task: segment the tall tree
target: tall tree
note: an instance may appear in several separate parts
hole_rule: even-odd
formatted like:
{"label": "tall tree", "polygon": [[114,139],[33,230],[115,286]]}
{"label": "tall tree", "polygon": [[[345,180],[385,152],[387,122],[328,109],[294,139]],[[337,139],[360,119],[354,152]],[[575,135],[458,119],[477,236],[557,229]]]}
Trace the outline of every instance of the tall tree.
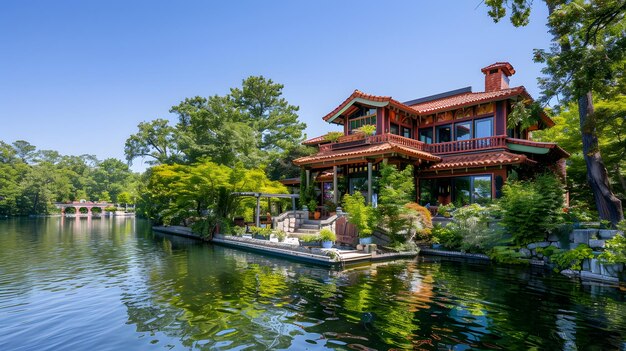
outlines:
{"label": "tall tree", "polygon": [[177,159],[178,154],[174,136],[174,128],[169,125],[167,120],[163,119],[156,119],[149,122],[141,122],[138,126],[139,131],[135,134],[131,135],[126,141],[124,150],[126,159],[130,165],[136,157],[148,157],[152,159],[147,161],[148,164],[164,164],[169,163]]}
{"label": "tall tree", "polygon": [[[618,79],[623,73],[623,69],[620,65],[626,57],[626,30],[624,26],[624,19],[626,12],[626,0],[544,0],[549,10],[548,28],[553,37],[554,44],[550,50],[535,50],[534,61],[547,63],[542,71],[545,76],[539,80],[543,91],[542,101],[546,102],[557,96],[565,102],[576,101],[578,105],[584,159],[587,167],[587,177],[600,217],[616,223],[624,218],[621,202],[612,192],[607,171],[601,155],[598,140],[598,118],[593,102],[593,95],[618,94],[615,89]],[[485,0],[486,5],[490,8],[489,15],[497,22],[506,16],[506,8],[510,7],[511,11],[510,20],[515,27],[528,25],[532,2],[524,0]]]}
{"label": "tall tree", "polygon": [[245,117],[245,121],[255,132],[256,143],[261,151],[269,153],[281,154],[286,150],[291,149],[303,140],[303,131],[306,127],[305,123],[299,122],[297,112],[299,108],[288,103],[286,99],[282,97],[282,90],[284,86],[262,76],[251,76],[243,81],[242,88],[232,88],[229,96]]}
{"label": "tall tree", "polygon": [[27,163],[31,160],[34,155],[36,148],[35,146],[26,141],[22,140],[18,140],[12,143],[17,155],[23,162]]}

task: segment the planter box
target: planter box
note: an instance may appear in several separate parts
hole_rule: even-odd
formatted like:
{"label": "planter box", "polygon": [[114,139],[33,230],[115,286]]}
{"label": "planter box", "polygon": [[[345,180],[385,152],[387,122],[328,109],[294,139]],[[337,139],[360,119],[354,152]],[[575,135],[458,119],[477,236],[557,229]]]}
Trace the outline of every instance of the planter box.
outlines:
{"label": "planter box", "polygon": [[333,242],[331,241],[322,241],[322,248],[332,248],[333,244]]}

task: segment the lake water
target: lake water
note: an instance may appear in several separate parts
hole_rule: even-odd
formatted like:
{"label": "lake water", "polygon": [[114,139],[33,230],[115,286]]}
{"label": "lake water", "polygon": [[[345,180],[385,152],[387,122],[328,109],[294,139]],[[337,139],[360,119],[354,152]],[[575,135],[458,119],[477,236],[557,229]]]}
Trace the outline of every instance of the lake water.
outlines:
{"label": "lake water", "polygon": [[338,271],[153,233],[146,221],[130,218],[0,219],[0,350],[176,350],[195,349],[218,350],[379,350],[402,349],[449,350],[626,350],[626,292],[617,288],[581,283],[552,273],[528,269],[419,258]]}

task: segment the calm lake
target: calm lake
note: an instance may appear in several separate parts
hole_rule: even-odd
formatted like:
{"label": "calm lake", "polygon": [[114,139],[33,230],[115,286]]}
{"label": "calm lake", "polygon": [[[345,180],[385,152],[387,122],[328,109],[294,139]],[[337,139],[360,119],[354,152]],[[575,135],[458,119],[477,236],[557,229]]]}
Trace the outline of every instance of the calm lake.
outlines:
{"label": "calm lake", "polygon": [[0,350],[174,350],[195,349],[218,350],[378,350],[401,349],[451,350],[626,350],[626,292],[617,288],[583,283],[544,271],[422,258],[338,271],[153,233],[148,222],[134,218],[76,219],[49,218],[45,219],[0,219]]}

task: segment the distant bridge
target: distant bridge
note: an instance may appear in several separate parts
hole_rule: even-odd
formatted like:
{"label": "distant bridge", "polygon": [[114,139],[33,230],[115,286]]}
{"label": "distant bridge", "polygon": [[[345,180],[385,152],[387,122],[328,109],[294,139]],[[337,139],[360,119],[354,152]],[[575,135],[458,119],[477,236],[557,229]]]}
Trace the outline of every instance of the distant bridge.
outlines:
{"label": "distant bridge", "polygon": [[67,208],[74,208],[76,215],[80,214],[80,208],[87,208],[87,215],[92,215],[92,208],[100,208],[103,215],[105,212],[104,210],[106,207],[115,206],[115,204],[107,202],[95,202],[80,200],[82,201],[67,202],[63,203],[59,202],[55,203],[55,207],[61,209],[61,214],[64,215]]}

